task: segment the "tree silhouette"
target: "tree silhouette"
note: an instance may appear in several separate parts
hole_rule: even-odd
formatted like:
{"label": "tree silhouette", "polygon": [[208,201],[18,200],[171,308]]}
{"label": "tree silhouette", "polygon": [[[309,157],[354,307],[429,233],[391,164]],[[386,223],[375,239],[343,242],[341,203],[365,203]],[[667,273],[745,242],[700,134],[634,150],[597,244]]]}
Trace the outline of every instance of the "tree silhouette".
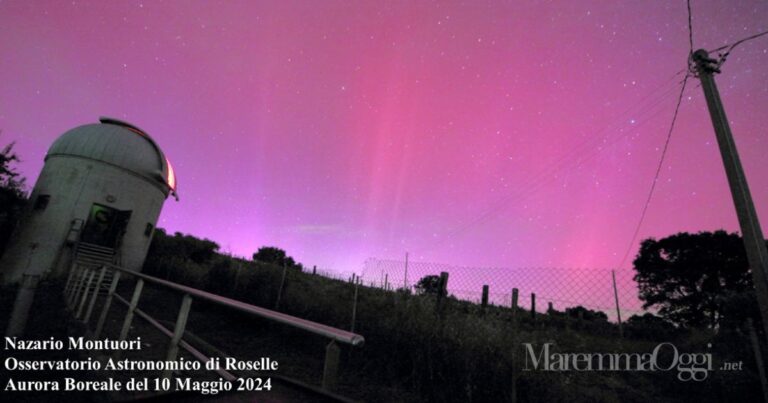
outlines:
{"label": "tree silhouette", "polygon": [[574,318],[578,318],[580,312],[583,319],[589,321],[607,321],[608,317],[604,312],[590,310],[582,306],[578,306],[574,307],[569,307],[564,310],[566,315]]}
{"label": "tree silhouette", "polygon": [[674,325],[662,318],[651,313],[646,313],[642,315],[632,315],[624,324],[626,333],[636,337],[641,337],[659,340],[665,340],[670,338],[673,334],[679,330]]}
{"label": "tree silhouette", "polygon": [[[659,240],[647,239],[642,242],[639,253],[633,263],[636,271],[635,279],[639,286],[639,297],[644,303],[643,308],[655,307],[662,318],[681,326],[703,326],[715,328],[723,319],[741,321],[748,316],[754,317],[755,307],[753,286],[742,238],[738,235],[722,231],[702,232],[696,234],[680,233]],[[741,306],[748,305],[753,309],[730,310],[737,302]],[[739,301],[745,298],[751,299],[751,305]]]}
{"label": "tree silhouette", "polygon": [[437,295],[440,289],[441,281],[440,276],[434,275],[427,275],[420,279],[415,286],[417,294],[423,295],[426,294],[432,294]]}
{"label": "tree silhouette", "polygon": [[187,259],[199,264],[206,263],[216,256],[219,250],[219,245],[211,240],[197,238],[191,235],[187,235],[177,232],[173,236],[167,235],[165,230],[161,228],[157,228],[154,233],[152,241],[148,255],[155,259],[172,256],[181,259]]}
{"label": "tree silhouette", "polygon": [[17,155],[13,150],[14,143],[10,143],[0,150],[0,254],[1,256],[21,215],[22,210],[26,202],[25,181],[15,169],[12,165],[20,160]]}
{"label": "tree silhouette", "polygon": [[302,271],[303,267],[300,263],[296,263],[292,257],[288,256],[286,252],[278,247],[268,246],[260,247],[257,252],[253,254],[253,260],[256,261],[282,266],[285,264],[288,268],[296,268]]}

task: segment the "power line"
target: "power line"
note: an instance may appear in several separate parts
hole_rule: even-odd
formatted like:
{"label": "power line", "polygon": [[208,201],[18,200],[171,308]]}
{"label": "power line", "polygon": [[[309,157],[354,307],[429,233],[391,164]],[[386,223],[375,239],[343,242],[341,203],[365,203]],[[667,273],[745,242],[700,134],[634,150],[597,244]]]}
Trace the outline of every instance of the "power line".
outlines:
{"label": "power line", "polygon": [[[499,211],[508,205],[511,199],[516,199],[521,200],[534,193],[534,187],[539,187],[544,182],[539,178],[548,176],[549,172],[542,172],[529,181],[528,190],[528,194],[512,194],[501,199],[485,212],[480,214],[477,218],[467,223],[452,230],[444,237],[423,250],[416,250],[421,253],[432,250],[440,243],[457,235],[473,226],[480,224],[492,217]],[[693,37],[692,16],[690,0],[687,0],[689,43],[689,71],[691,56],[693,53]],[[557,167],[576,154],[575,150],[589,145],[590,140],[578,146],[570,153],[565,155],[557,161],[554,167],[556,173],[567,166]],[[661,167],[659,167],[656,173],[656,177],[652,185],[648,200],[641,216],[640,222],[630,245],[629,252],[642,222],[655,187]],[[690,72],[684,77],[680,94],[675,111],[672,126],[674,126],[674,124]],[[671,127],[664,148],[660,165],[663,163],[672,129]],[[673,79],[686,70],[686,68],[674,74]],[[581,163],[585,159],[577,159],[577,163]],[[607,131],[610,126],[598,132]],[[597,141],[602,140],[598,137],[594,137]],[[607,139],[602,139],[605,144]],[[631,112],[631,108],[625,112]],[[626,258],[626,254],[622,263]]]}
{"label": "power line", "polygon": [[693,31],[692,22],[691,1],[687,0],[687,7],[688,21],[689,45],[689,60],[692,55],[693,53]]}
{"label": "power line", "polygon": [[668,133],[666,139],[661,155],[649,193],[641,214],[640,218],[628,247],[618,267],[620,268],[623,265],[632,249],[647,212],[650,203],[662,168],[677,118],[679,110],[683,97],[687,82],[690,75],[686,75],[682,83],[681,88]]}
{"label": "power line", "polygon": [[[481,224],[491,218],[502,209],[512,204],[525,199],[533,194],[549,182],[557,178],[556,174],[574,163],[581,164],[595,156],[599,151],[612,145],[619,140],[629,135],[649,121],[660,112],[662,108],[656,108],[673,92],[675,87],[662,91],[661,96],[653,96],[653,91],[634,106],[627,109],[622,115],[626,114],[640,106],[635,115],[641,123],[633,126],[621,136],[610,133],[606,136],[593,136],[564,155],[547,168],[531,178],[519,187],[527,189],[522,193],[514,193],[501,198],[486,211],[480,214],[477,218],[451,230],[448,234],[426,248],[416,251],[420,253],[430,251],[443,242],[458,235],[462,232],[474,226]],[[595,133],[599,134],[610,130],[612,126],[617,126],[616,133],[621,133],[626,124],[618,125],[613,123]],[[649,115],[647,119],[641,119],[639,115],[643,115],[647,112],[655,112]],[[673,79],[687,70],[683,69],[669,79]],[[590,149],[594,144],[603,142],[597,149]],[[646,100],[653,101],[646,104]]]}
{"label": "power line", "polygon": [[627,249],[618,267],[622,267],[633,247],[643,223],[660,175],[677,118],[688,79],[695,71],[695,66],[693,60],[693,31],[692,18],[691,1],[687,0],[688,33],[689,43],[688,68],[689,72],[684,77],[670,126],[656,171],[645,203],[640,216],[639,220]]}
{"label": "power line", "polygon": [[[610,136],[595,136],[575,148],[570,152],[564,155],[548,168],[534,176],[520,186],[528,191],[521,193],[514,193],[502,198],[495,203],[486,211],[482,213],[475,219],[450,231],[446,236],[428,247],[417,252],[423,253],[431,250],[441,242],[451,238],[472,227],[481,224],[491,218],[496,213],[509,205],[525,199],[543,187],[543,185],[557,178],[556,174],[574,163],[581,164],[597,154],[594,149],[585,151],[589,152],[585,158],[579,148],[587,148],[595,143],[602,142],[606,148],[622,138],[627,136],[647,122],[659,112],[650,115],[648,120],[637,118],[643,122],[633,127],[622,136],[617,136],[611,140]],[[657,97],[650,105],[650,109],[644,107],[637,113],[642,114],[656,106],[660,105],[670,91],[665,89],[661,97]],[[612,124],[596,133],[600,133],[608,130]],[[602,147],[596,150],[601,151]],[[631,107],[627,112],[631,111]]]}
{"label": "power line", "polygon": [[725,45],[707,52],[711,53],[718,52],[727,48],[727,51],[719,55],[719,59],[717,63],[717,68],[721,67],[724,63],[731,52],[739,45],[743,43],[760,37],[768,34],[768,30],[749,36],[737,41],[731,45]]}
{"label": "power line", "polygon": [[725,45],[715,49],[709,51],[710,53],[715,52],[717,52],[730,47],[729,51],[736,47],[737,46],[742,43],[768,34],[768,30],[767,30],[742,39],[738,41],[731,45]]}

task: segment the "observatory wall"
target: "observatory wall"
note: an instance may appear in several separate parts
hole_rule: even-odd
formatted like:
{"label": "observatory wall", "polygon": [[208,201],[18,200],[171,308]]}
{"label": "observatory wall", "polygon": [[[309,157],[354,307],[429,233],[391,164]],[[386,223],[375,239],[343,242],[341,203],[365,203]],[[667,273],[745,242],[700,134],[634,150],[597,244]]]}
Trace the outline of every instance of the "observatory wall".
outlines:
{"label": "observatory wall", "polygon": [[[54,275],[66,275],[72,263],[75,247],[94,214],[94,210],[117,211],[124,217],[115,249],[119,264],[127,269],[140,271],[146,256],[163,203],[171,190],[163,178],[165,158],[156,146],[146,148],[141,142],[147,142],[141,136],[121,127],[126,132],[114,138],[133,146],[122,150],[126,155],[139,149],[143,153],[154,152],[156,158],[142,158],[157,162],[153,168],[157,175],[151,175],[113,163],[78,154],[59,154],[49,151],[44,167],[32,191],[29,204],[20,224],[0,262],[0,274],[3,283],[18,282],[23,274]],[[83,126],[112,126],[103,124]],[[105,128],[114,132],[115,127]]]}

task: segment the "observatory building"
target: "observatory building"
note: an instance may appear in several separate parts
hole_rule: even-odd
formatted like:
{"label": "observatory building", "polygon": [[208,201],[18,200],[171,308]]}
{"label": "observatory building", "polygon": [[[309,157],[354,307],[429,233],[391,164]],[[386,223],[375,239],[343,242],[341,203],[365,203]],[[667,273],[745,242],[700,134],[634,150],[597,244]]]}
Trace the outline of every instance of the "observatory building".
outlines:
{"label": "observatory building", "polygon": [[176,179],[170,163],[156,143],[142,130],[128,123],[109,118],[101,118],[100,123],[83,125],[68,131],[59,137],[48,150],[43,168],[30,196],[30,203],[0,263],[0,277],[3,283],[17,283],[23,275],[66,276],[75,263],[95,265],[110,263],[135,271],[141,270],[164,201],[170,195],[176,196]]}

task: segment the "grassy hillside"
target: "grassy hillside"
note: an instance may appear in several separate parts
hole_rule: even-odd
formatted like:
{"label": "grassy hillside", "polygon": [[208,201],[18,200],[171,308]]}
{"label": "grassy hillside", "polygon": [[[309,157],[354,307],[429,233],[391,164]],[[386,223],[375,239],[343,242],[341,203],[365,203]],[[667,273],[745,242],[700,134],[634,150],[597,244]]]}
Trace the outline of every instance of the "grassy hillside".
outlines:
{"label": "grassy hillside", "polygon": [[[361,349],[344,350],[340,391],[349,396],[369,401],[511,401],[515,376],[518,401],[639,401],[718,401],[728,399],[751,402],[761,396],[754,368],[753,355],[748,339],[741,331],[672,331],[637,325],[626,327],[625,338],[619,338],[617,326],[601,320],[581,321],[556,312],[531,319],[530,312],[519,310],[515,324],[510,308],[490,307],[484,313],[478,305],[449,298],[442,319],[435,312],[435,296],[415,295],[360,286],[355,331],[365,336],[367,342]],[[675,372],[619,373],[597,372],[580,373],[576,372],[557,373],[519,370],[524,366],[524,352],[520,343],[554,343],[558,351],[602,353],[616,352],[649,353],[659,342],[673,342],[681,352],[713,353],[715,368],[725,361],[743,361],[743,371],[713,371],[705,382],[679,382]],[[192,331],[235,355],[252,353],[256,349],[263,355],[279,355],[286,361],[280,372],[317,384],[322,370],[323,340],[216,308],[196,306],[190,324]],[[174,254],[164,254],[154,250],[145,267],[146,273],[269,308],[274,308],[283,271],[281,267],[212,254],[203,259],[194,259]],[[288,269],[279,311],[340,328],[350,329],[354,294],[354,284]],[[167,307],[172,320],[176,305],[152,303],[150,295],[141,304]]]}

